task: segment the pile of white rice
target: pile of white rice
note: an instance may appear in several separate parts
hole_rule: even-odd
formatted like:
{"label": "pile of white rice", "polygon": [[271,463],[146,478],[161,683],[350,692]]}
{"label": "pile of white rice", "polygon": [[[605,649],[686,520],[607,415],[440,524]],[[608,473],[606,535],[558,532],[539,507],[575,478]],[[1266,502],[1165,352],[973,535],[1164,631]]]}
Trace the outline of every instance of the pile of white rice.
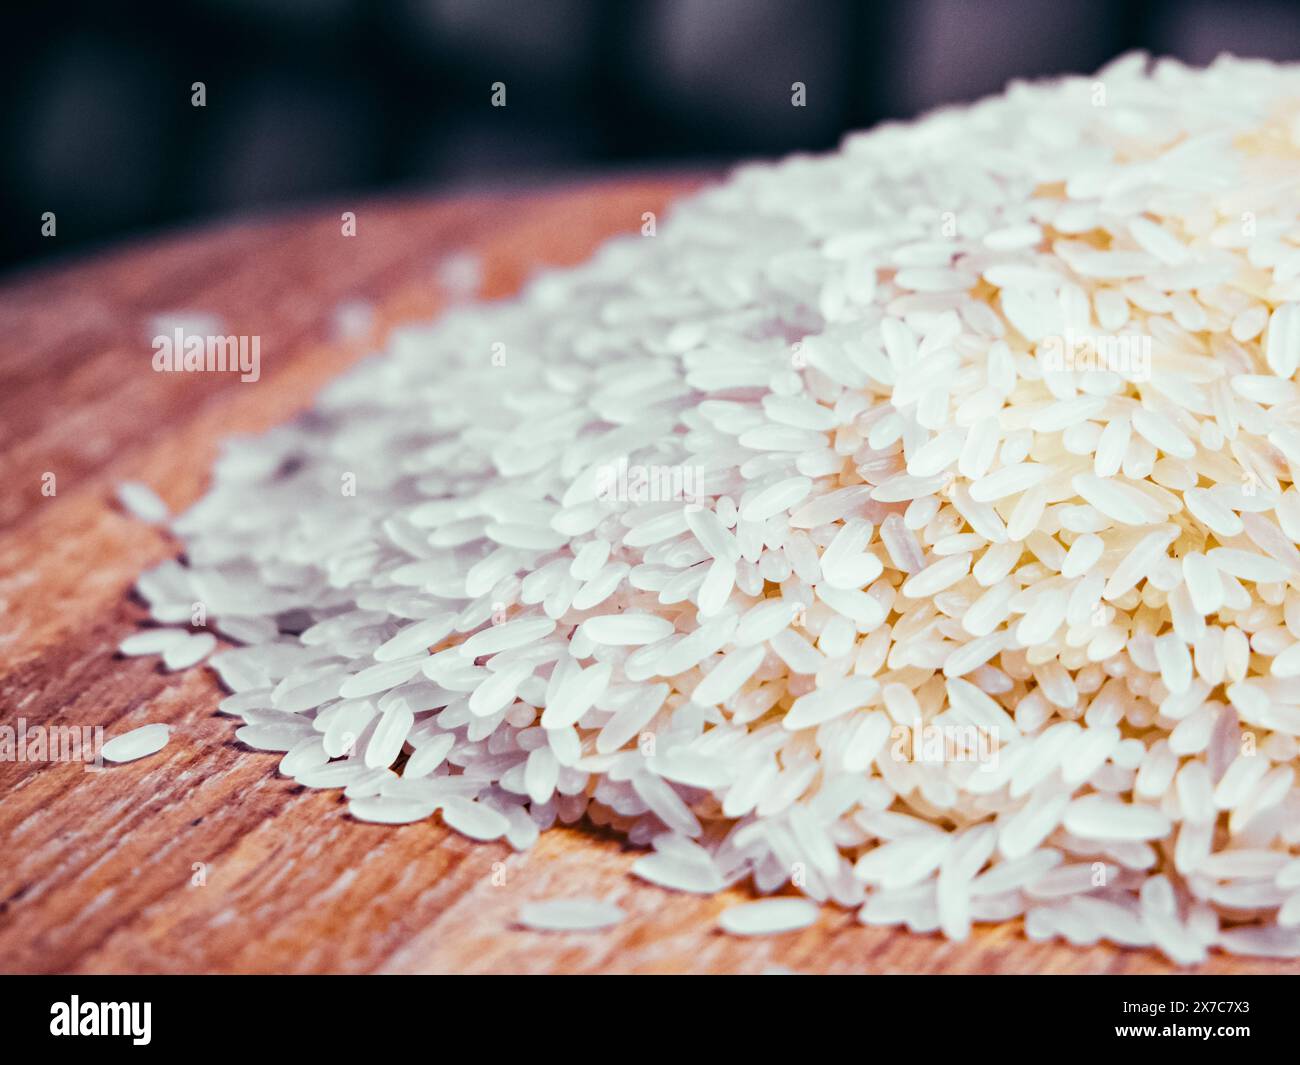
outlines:
{"label": "pile of white rice", "polygon": [[1242,954],[1300,957],[1300,490],[1300,103],[1300,68],[1225,59],[1202,71],[1132,55],[1091,77],[1012,86],[1005,96],[847,138],[839,153],[748,168],[680,206],[656,235],[615,240],[581,268],[542,275],[515,302],[471,308],[392,334],[387,351],[332,385],[309,418],[226,449],[209,495],[172,525],[186,553],[140,580],[156,620],[187,623],[197,602],[239,647],[213,656],[247,745],[286,753],[281,770],[309,788],[342,788],[356,818],[397,823],[436,817],[467,836],[527,848],[550,825],[588,818],[650,848],[635,874],[677,890],[710,893],[737,882],[857,909],[862,922],[966,938],[973,923],[1023,918],[1028,937],[1155,947],[1188,965],[1214,947]]}

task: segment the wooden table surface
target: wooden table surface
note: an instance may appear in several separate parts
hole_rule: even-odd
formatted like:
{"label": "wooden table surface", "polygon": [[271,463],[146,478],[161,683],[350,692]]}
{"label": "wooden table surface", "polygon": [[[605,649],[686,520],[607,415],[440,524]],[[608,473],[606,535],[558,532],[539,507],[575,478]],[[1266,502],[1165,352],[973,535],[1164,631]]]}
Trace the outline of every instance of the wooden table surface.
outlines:
{"label": "wooden table surface", "polygon": [[[469,841],[430,821],[396,828],[352,821],[338,792],[309,791],[276,774],[278,755],[248,751],[232,739],[238,720],[215,713],[222,690],[208,670],[163,674],[154,658],[120,659],[113,650],[145,614],[129,592],[138,572],[178,552],[169,537],[124,516],[111,501],[114,485],[127,478],[147,481],[176,511],[200,497],[221,437],[270,427],[306,408],[321,385],[371,348],[388,322],[435,314],[446,295],[439,264],[466,251],[483,260],[485,296],[505,296],[541,264],[578,262],[611,233],[639,230],[643,211],[661,212],[692,180],[641,180],[539,193],[446,201],[376,202],[227,225],[130,246],[75,265],[36,271],[0,288],[0,724],[104,727],[107,738],[153,720],[172,724],[172,740],[160,755],[96,772],[75,763],[0,761],[0,970],[7,972],[402,972],[758,973],[777,965],[799,972],[1039,973],[1168,972],[1174,969],[1152,952],[1028,943],[1016,923],[980,930],[965,944],[858,925],[853,914],[828,909],[810,930],[743,941],[715,931],[716,913],[747,895],[739,889],[708,899],[671,893],[626,876],[636,852],[594,829],[555,829],[528,853]],[[261,336],[262,380],[246,385],[224,374],[159,374],[150,367],[156,315],[219,315],[225,333]],[[571,894],[611,897],[630,917],[610,932],[558,935],[523,931],[512,924],[522,901]],[[337,307],[355,299],[376,306],[371,337],[339,339]],[[1215,954],[1200,972],[1298,972],[1295,963],[1243,961]],[[341,235],[343,210],[357,212],[356,236]]]}

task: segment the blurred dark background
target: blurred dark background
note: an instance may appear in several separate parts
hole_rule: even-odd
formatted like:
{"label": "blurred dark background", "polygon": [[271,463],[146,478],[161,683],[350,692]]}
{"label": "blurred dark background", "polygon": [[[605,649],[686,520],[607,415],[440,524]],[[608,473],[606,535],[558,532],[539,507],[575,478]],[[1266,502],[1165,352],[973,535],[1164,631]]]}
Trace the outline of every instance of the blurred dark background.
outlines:
{"label": "blurred dark background", "polygon": [[[1204,63],[1223,50],[1278,59],[1300,59],[1300,4],[1295,0],[667,0],[175,0],[171,3],[87,2],[8,6],[0,39],[5,87],[0,119],[5,148],[0,183],[9,224],[0,229],[0,270],[92,247],[127,234],[249,210],[351,195],[493,187],[625,171],[719,166],[738,159],[834,146],[844,131],[996,91],[1011,77],[1091,71],[1116,54],[1135,47]],[[41,237],[41,215],[57,215],[57,238]],[[791,106],[791,84],[806,84],[806,107]],[[506,107],[492,107],[493,82],[506,85]],[[206,86],[206,107],[191,106],[192,85]]]}

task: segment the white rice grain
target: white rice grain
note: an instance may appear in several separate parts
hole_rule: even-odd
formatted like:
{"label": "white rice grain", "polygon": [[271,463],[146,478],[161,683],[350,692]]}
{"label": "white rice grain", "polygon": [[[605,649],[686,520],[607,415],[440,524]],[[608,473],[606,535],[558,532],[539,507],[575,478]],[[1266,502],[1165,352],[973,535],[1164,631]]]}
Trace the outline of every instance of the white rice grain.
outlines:
{"label": "white rice grain", "polygon": [[105,742],[100,752],[105,761],[120,763],[136,760],[158,752],[167,744],[170,734],[170,725],[155,723],[139,727]]}
{"label": "white rice grain", "polygon": [[614,903],[590,898],[574,897],[552,899],[525,903],[520,907],[517,918],[520,925],[535,931],[560,932],[598,931],[610,928],[624,920],[626,913]]}
{"label": "white rice grain", "polygon": [[757,901],[730,907],[719,915],[718,922],[723,931],[736,936],[757,936],[779,934],[809,927],[816,921],[818,914],[817,906],[807,899],[777,898]]}

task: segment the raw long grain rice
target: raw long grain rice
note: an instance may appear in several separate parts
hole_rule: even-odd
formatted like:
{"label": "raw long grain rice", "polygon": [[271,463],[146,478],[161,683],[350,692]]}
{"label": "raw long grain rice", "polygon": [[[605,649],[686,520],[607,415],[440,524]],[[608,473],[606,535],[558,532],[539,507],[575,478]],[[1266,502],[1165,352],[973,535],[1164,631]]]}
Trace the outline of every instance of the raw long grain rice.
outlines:
{"label": "raw long grain rice", "polygon": [[[385,352],[327,388],[311,418],[224,450],[209,495],[170,524],[187,555],[140,577],[139,590],[162,625],[190,624],[195,602],[238,647],[212,656],[244,743],[283,754],[281,770],[307,786],[344,788],[354,817],[396,823],[436,816],[467,836],[529,846],[543,830],[587,816],[652,849],[632,873],[669,889],[708,894],[738,882],[859,909],[859,920],[964,938],[973,922],[1023,917],[1029,937],[1156,947],[1187,965],[1213,950],[1300,957],[1300,792],[1296,787],[1300,660],[1300,431],[1294,423],[1300,348],[1300,131],[1286,102],[1300,96],[1300,68],[1223,57],[1204,71],[1130,55],[1090,77],[1020,85],[997,99],[852,136],[832,155],[753,167],[679,206],[655,237],[613,241],[584,266],[540,275],[513,303],[459,306],[437,324],[399,327]],[[158,627],[123,640],[122,654],[162,654],[169,669],[194,664],[215,649],[213,635]],[[722,927],[748,935],[811,922],[814,902],[783,897],[724,912]],[[557,899],[520,912],[529,927],[585,925],[597,905]],[[136,485],[120,496],[145,521],[167,514]],[[105,749],[145,752],[134,732]]]}

